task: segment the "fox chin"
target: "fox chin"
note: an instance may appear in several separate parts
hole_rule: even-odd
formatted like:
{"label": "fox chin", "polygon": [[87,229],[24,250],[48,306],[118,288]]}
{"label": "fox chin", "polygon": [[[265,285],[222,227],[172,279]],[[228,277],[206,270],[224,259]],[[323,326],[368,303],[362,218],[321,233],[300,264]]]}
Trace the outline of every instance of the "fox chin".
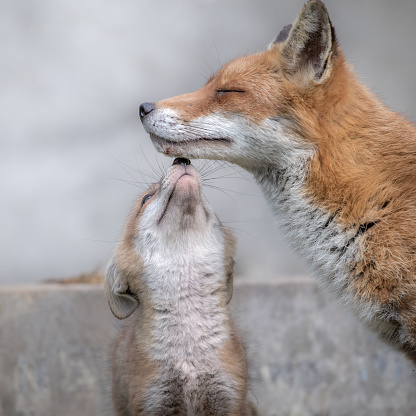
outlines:
{"label": "fox chin", "polygon": [[301,256],[306,259],[318,280],[353,311],[360,320],[416,363],[416,129],[414,125],[382,104],[370,91],[357,80],[339,45],[325,5],[321,1],[311,0],[305,4],[293,25],[286,25],[265,51],[237,58],[224,66],[199,90],[155,103],[143,103],[140,107],[140,117],[157,150],[167,155],[228,161],[239,165],[254,175],[285,235]]}

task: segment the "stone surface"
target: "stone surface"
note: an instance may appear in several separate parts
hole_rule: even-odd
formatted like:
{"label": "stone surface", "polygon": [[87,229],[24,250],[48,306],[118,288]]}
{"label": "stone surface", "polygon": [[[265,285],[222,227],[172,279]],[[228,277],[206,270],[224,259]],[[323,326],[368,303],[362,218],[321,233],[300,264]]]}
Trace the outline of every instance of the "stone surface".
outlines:
{"label": "stone surface", "polygon": [[332,298],[322,293],[309,279],[265,284],[245,284],[237,287],[234,300],[241,327],[246,328],[253,373],[253,392],[257,398],[262,415],[275,416],[369,416],[416,415],[416,376],[414,366],[406,359],[378,340],[376,336],[369,332]]}
{"label": "stone surface", "polygon": [[108,384],[107,362],[106,357],[114,323],[112,314],[108,309],[102,288],[91,286],[80,286],[66,287],[51,285],[7,287],[0,288],[0,414],[6,416],[84,416],[102,415],[108,403],[105,392]]}
{"label": "stone surface", "polygon": [[[416,413],[416,375],[411,363],[379,341],[332,299],[323,294],[308,278],[261,283],[237,282],[232,303],[236,318],[247,343],[252,375],[251,389],[253,400],[257,400],[261,416],[389,416],[393,415],[412,416]],[[81,416],[110,415],[108,356],[110,347],[118,322],[109,311],[102,288],[88,285],[80,286],[36,285],[38,286],[0,287],[0,416]]]}

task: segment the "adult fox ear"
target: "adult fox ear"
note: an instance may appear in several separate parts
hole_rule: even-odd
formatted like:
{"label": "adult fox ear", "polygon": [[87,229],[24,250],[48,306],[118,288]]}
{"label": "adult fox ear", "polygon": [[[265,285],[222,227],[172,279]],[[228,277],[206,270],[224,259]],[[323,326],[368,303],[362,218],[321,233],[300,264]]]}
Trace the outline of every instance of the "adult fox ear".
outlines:
{"label": "adult fox ear", "polygon": [[112,258],[107,267],[105,273],[105,290],[108,303],[111,310],[115,317],[119,319],[124,319],[131,315],[139,306],[138,296],[131,292],[128,285],[120,275],[119,269]]}
{"label": "adult fox ear", "polygon": [[334,29],[332,25],[325,5],[320,0],[310,0],[303,7],[299,15],[287,34],[282,32],[287,31],[287,26],[280,34],[281,40],[286,36],[281,52],[282,60],[282,68],[289,76],[294,75],[301,75],[307,82],[314,81],[320,84],[328,78],[332,70],[332,60],[333,56],[336,52],[337,43]]}
{"label": "adult fox ear", "polygon": [[292,27],[292,24],[289,24],[283,27],[283,28],[276,37],[273,41],[269,46],[268,49],[270,49],[274,47],[276,45],[286,40],[289,34]]}

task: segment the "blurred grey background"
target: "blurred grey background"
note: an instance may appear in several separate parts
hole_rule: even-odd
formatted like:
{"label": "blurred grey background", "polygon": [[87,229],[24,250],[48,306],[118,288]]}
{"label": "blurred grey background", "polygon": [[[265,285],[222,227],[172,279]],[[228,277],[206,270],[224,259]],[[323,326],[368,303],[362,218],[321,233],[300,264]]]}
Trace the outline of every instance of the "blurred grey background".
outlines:
{"label": "blurred grey background", "polygon": [[[223,64],[235,56],[264,49],[282,27],[295,19],[303,4],[303,0],[185,0],[121,1],[39,0],[35,2],[0,0],[0,284],[26,283],[52,277],[66,277],[104,266],[122,231],[123,223],[135,198],[141,191],[139,182],[153,182],[172,160],[156,153],[137,116],[137,108],[141,102],[158,100],[197,89]],[[416,120],[416,24],[416,0],[326,0],[327,5],[342,47],[361,80],[395,110]],[[206,169],[220,169],[207,174],[208,183],[217,188],[206,188],[205,194],[223,221],[236,230],[239,243],[237,260],[240,275],[250,278],[264,279],[305,274],[305,267],[273,228],[271,216],[259,190],[250,177],[239,169],[209,163]]]}

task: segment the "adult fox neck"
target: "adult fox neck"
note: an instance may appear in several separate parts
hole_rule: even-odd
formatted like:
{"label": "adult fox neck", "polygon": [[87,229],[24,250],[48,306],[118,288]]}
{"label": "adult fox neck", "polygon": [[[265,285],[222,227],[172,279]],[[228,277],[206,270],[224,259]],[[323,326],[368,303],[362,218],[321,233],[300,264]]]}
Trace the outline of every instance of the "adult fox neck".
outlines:
{"label": "adult fox neck", "polygon": [[413,163],[406,164],[404,158],[409,158],[409,149],[416,149],[415,130],[397,114],[387,108],[362,86],[358,86],[356,95],[359,99],[356,105],[348,106],[327,128],[310,163],[305,181],[304,192],[315,205],[331,212],[338,211],[338,219],[346,226],[362,222],[377,221],[380,209],[397,197],[406,187],[406,178]]}
{"label": "adult fox neck", "polygon": [[321,207],[316,206],[304,193],[304,188],[307,178],[310,161],[306,160],[282,170],[270,167],[265,170],[255,174],[256,179],[259,184],[280,227],[291,245],[304,259],[308,259],[313,270],[322,284],[342,298],[345,287],[345,266],[356,253],[355,239],[351,240],[357,231],[356,229],[344,230],[339,226],[337,212],[332,213]]}
{"label": "adult fox neck", "polygon": [[[297,183],[302,182],[302,194],[317,207],[331,214],[337,212],[337,217],[345,226],[377,219],[377,211],[396,196],[392,193],[399,191],[397,184],[405,182],[408,168],[412,163],[396,163],[404,157],[409,157],[409,152],[401,151],[401,145],[407,148],[416,150],[416,140],[414,127],[402,117],[386,107],[364,86],[355,77],[352,71],[344,63],[336,68],[335,80],[328,80],[333,85],[317,87],[317,91],[309,93],[305,98],[306,105],[298,107],[297,113],[293,115],[293,135],[300,137],[300,141],[312,143],[314,150],[305,157],[294,159],[292,163],[285,166],[272,165],[256,166],[254,170],[249,168],[260,183],[274,181],[281,187],[286,176]],[[391,178],[395,178],[395,185],[391,187]]]}

